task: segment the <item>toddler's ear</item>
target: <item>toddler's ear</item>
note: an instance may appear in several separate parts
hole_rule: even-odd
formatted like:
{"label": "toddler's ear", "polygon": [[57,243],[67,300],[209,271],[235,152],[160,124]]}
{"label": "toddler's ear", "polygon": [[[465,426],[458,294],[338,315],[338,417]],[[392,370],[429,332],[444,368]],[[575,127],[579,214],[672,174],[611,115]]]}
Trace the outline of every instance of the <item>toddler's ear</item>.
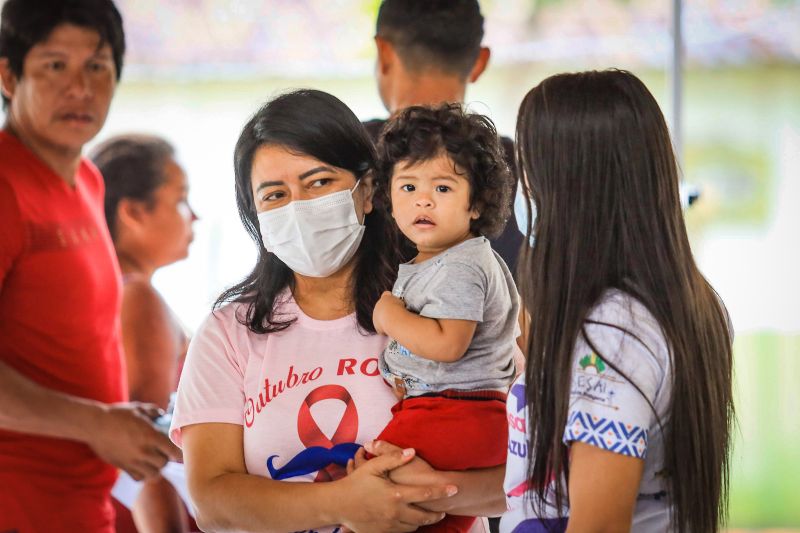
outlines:
{"label": "toddler's ear", "polygon": [[476,207],[470,210],[470,218],[471,220],[475,220],[479,219],[481,215],[479,209]]}

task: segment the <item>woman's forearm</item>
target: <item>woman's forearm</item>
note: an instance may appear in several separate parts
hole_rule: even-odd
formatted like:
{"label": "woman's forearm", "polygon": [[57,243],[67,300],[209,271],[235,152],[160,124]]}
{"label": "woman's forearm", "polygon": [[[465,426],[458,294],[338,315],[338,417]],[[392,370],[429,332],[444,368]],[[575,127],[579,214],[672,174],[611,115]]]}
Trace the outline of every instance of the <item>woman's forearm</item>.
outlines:
{"label": "woman's forearm", "polygon": [[[438,471],[433,469],[423,460],[415,460],[391,472],[390,477],[394,482],[412,485],[425,484],[444,485],[452,485],[458,488],[458,493],[451,498],[433,500],[419,505],[428,510],[468,516],[498,516],[507,510],[503,484],[506,469],[504,465],[489,468],[460,471]],[[381,441],[377,447],[371,447],[370,452],[386,453],[382,450],[392,450],[397,447]]]}
{"label": "woman's forearm", "polygon": [[197,513],[197,522],[201,529],[211,531],[276,531],[293,531],[313,529],[340,523],[342,518],[337,511],[337,501],[340,508],[344,507],[343,494],[337,494],[337,483],[298,483],[278,481],[242,473],[226,473],[206,482],[201,489],[192,491]]}
{"label": "woman's forearm", "polygon": [[189,425],[181,428],[188,485],[197,513],[197,520],[202,529],[213,531],[295,531],[314,528],[339,523],[340,517],[333,514],[328,504],[333,500],[331,493],[338,489],[339,481],[328,483],[309,483],[278,481],[248,474],[243,453],[243,427],[233,424],[209,423]]}
{"label": "woman's forearm", "polygon": [[503,483],[505,472],[505,465],[485,469],[461,471],[438,472],[440,482],[455,485],[459,489],[457,494],[452,498],[437,500],[424,504],[425,509],[443,512],[450,514],[472,516],[498,516],[507,510],[505,495],[503,488]]}
{"label": "woman's forearm", "polygon": [[341,524],[355,531],[395,531],[404,524],[426,525],[442,518],[442,513],[424,511],[416,504],[445,498],[457,489],[452,486],[415,484],[411,486],[396,485],[389,480],[387,474],[414,459],[412,451],[398,450],[371,461],[354,473],[335,481],[320,483],[277,481],[247,473],[242,448],[242,427],[232,424],[208,423],[183,426],[182,433],[189,487],[197,512],[197,521],[203,530],[220,531],[300,531]]}

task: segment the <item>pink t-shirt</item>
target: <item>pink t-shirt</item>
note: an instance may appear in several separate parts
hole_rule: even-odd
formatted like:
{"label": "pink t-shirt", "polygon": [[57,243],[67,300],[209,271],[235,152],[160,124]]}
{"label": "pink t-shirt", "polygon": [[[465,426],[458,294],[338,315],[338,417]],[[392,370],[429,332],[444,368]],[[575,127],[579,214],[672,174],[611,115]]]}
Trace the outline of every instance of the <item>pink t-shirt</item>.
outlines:
{"label": "pink t-shirt", "polygon": [[289,481],[324,481],[341,477],[345,471],[336,465],[318,470],[314,465],[329,459],[331,454],[346,455],[354,446],[375,438],[391,418],[390,409],[396,401],[391,389],[383,382],[378,370],[378,358],[388,339],[375,334],[365,335],[358,330],[355,314],[336,320],[322,321],[309,318],[290,298],[276,308],[280,314],[298,317],[297,321],[283,332],[256,335],[236,319],[247,311],[241,304],[229,304],[208,316],[191,341],[179,386],[171,430],[172,441],[181,446],[181,427],[198,423],[229,423],[243,426],[245,463],[249,473]]}

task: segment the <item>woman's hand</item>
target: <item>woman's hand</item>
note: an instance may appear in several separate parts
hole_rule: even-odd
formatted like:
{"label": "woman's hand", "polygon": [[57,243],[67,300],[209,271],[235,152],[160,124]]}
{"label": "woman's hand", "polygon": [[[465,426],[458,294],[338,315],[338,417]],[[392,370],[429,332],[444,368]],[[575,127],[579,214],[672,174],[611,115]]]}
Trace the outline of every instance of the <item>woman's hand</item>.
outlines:
{"label": "woman's hand", "polygon": [[[458,488],[458,495],[437,500],[433,499],[418,503],[420,507],[433,511],[445,512],[450,514],[472,516],[498,516],[507,510],[503,485],[505,465],[494,467],[462,471],[442,471],[436,470],[420,457],[415,457],[406,464],[391,471],[390,478],[393,482],[403,485],[420,485],[435,486],[452,485]],[[376,457],[373,461],[389,454],[397,454],[401,448],[384,441],[373,441],[365,445],[366,451]]]}
{"label": "woman's hand", "polygon": [[389,291],[384,291],[375,306],[373,312],[373,322],[377,333],[382,335],[386,334],[385,325],[388,316],[390,316],[395,308],[399,308],[405,311],[405,305],[402,299],[396,297]]}
{"label": "woman's hand", "polygon": [[353,459],[348,460],[346,467],[347,475],[351,475],[354,471],[364,465],[368,461],[365,450],[362,446],[356,452]]}
{"label": "woman's hand", "polygon": [[363,451],[348,467],[348,476],[336,482],[342,485],[340,493],[350,496],[341,500],[341,524],[351,531],[358,532],[396,532],[415,531],[418,527],[439,521],[444,517],[444,513],[423,510],[417,504],[450,497],[457,493],[457,489],[454,485],[434,484],[423,485],[418,483],[414,486],[393,483],[389,478],[389,473],[413,460],[415,456],[413,448],[403,450],[395,449],[371,460],[364,462]]}
{"label": "woman's hand", "polygon": [[[388,478],[396,484],[411,485],[429,484],[433,485],[442,483],[442,478],[438,476],[439,472],[434,469],[423,459],[415,455],[411,460],[388,473]],[[388,442],[376,440],[365,444],[365,451],[377,457],[400,452],[400,448]],[[365,458],[365,454],[362,453],[361,458],[356,453],[356,459],[354,465],[358,469],[360,459]]]}

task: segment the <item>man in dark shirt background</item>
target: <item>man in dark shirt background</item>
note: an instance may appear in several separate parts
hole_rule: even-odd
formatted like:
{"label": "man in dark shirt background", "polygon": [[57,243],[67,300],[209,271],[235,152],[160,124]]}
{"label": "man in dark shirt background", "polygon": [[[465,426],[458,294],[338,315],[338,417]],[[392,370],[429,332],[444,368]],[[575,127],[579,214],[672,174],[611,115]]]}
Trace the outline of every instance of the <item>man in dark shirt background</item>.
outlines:
{"label": "man in dark shirt background", "polygon": [[[376,80],[382,102],[390,114],[412,105],[434,105],[446,102],[463,102],[467,84],[477,81],[484,71],[490,58],[490,48],[481,45],[484,20],[477,0],[383,0],[377,18],[375,41],[377,49]],[[502,234],[491,242],[492,246],[503,258],[513,273],[523,238],[512,213]],[[513,153],[513,141],[506,137],[500,137],[506,156],[516,188],[516,177]],[[364,123],[373,139],[377,140],[385,120],[375,119]]]}

